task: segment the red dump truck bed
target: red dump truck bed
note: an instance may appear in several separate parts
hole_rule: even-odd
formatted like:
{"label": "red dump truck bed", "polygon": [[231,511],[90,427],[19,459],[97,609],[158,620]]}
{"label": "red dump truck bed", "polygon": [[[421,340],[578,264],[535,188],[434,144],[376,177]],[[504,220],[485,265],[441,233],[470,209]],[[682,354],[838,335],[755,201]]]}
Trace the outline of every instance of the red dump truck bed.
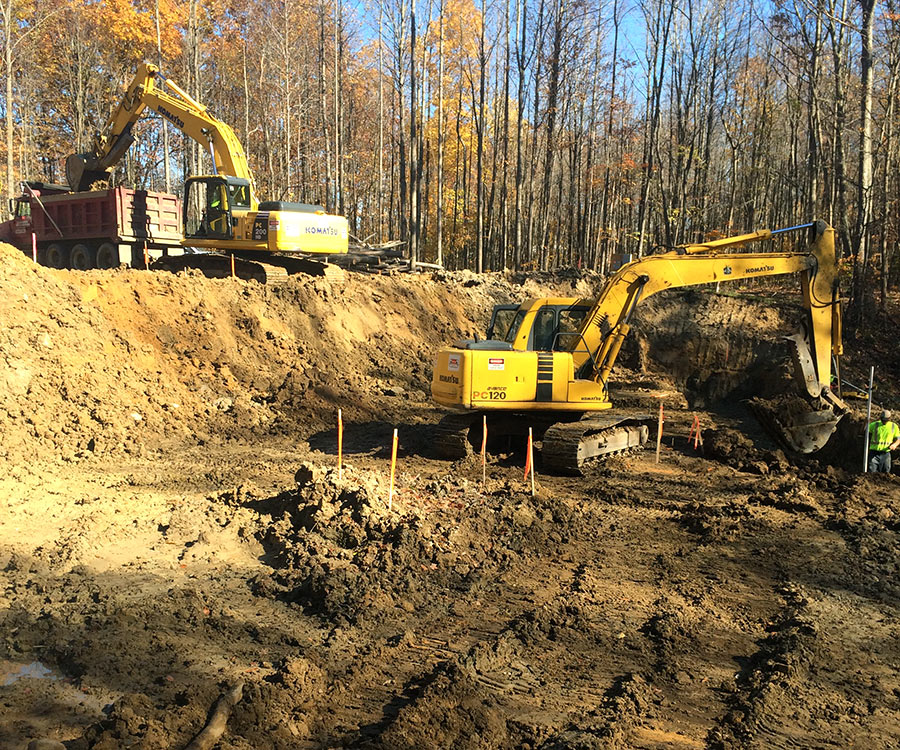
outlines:
{"label": "red dump truck bed", "polygon": [[25,193],[16,200],[13,219],[0,226],[0,238],[30,253],[34,234],[40,260],[49,266],[78,268],[111,267],[124,263],[139,267],[145,264],[145,251],[150,258],[181,253],[181,201],[176,195],[120,187],[104,190],[70,193],[62,187],[29,182]]}

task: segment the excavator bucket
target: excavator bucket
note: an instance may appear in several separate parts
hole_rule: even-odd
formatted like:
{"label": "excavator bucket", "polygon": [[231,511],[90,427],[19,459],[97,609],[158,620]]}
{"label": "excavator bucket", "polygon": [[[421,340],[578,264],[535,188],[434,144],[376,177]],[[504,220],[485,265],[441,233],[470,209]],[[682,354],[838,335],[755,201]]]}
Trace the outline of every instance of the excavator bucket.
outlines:
{"label": "excavator bucket", "polygon": [[88,154],[72,154],[67,157],[66,164],[66,175],[70,189],[75,192],[90,190],[92,185],[98,182],[107,182],[110,176],[107,170],[96,169],[92,168],[92,156]]}
{"label": "excavator bucket", "polygon": [[824,447],[835,430],[843,414],[833,406],[821,404],[815,405],[801,396],[787,394],[774,399],[765,399],[757,398],[750,401],[750,406],[763,427],[780,443],[791,451],[799,453],[812,453]]}
{"label": "excavator bucket", "polygon": [[824,447],[835,430],[839,421],[848,410],[845,404],[832,393],[829,388],[823,386],[817,377],[808,339],[802,332],[788,337],[794,368],[794,375],[799,387],[800,395],[787,394],[775,399],[767,400],[756,398],[749,403],[761,423],[779,442],[792,451],[800,453],[812,453]]}

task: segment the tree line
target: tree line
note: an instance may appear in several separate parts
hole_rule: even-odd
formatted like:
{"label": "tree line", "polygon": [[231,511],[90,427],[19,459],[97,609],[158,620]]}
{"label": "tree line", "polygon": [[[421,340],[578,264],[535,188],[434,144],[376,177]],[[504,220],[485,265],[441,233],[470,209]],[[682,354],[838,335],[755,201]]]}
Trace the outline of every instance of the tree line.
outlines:
{"label": "tree line", "polygon": [[[883,301],[895,279],[900,191],[898,76],[900,69],[900,0],[606,0],[380,0],[363,6],[342,0],[229,0],[223,4],[200,0],[0,0],[6,193],[14,196],[20,179],[64,180],[64,155],[87,149],[141,60],[157,62],[166,74],[235,129],[247,152],[263,197],[318,203],[347,216],[354,236],[372,242],[403,238],[416,260],[475,270],[583,267],[607,272],[623,260],[675,245],[766,227],[786,227],[821,217],[835,226],[854,301]],[[120,167],[117,180],[143,188],[176,190],[184,175],[211,170],[207,153],[149,116],[135,129],[140,139]]]}

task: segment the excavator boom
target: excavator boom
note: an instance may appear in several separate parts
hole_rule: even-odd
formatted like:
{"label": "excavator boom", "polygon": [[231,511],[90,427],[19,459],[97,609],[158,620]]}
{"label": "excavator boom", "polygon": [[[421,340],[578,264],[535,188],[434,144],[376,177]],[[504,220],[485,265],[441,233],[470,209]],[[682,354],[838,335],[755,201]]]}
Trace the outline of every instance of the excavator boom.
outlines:
{"label": "excavator boom", "polygon": [[[139,68],[124,96],[108,119],[102,131],[96,137],[92,151],[69,156],[66,163],[67,178],[71,189],[75,191],[87,190],[98,181],[108,180],[112,171],[133,143],[132,127],[148,109],[154,111],[187,135],[208,149],[215,165],[216,173],[254,181],[242,145],[230,126],[208,114],[206,107],[195,100],[173,82],[164,78],[155,65],[144,63]],[[251,189],[251,201],[255,193]]]}

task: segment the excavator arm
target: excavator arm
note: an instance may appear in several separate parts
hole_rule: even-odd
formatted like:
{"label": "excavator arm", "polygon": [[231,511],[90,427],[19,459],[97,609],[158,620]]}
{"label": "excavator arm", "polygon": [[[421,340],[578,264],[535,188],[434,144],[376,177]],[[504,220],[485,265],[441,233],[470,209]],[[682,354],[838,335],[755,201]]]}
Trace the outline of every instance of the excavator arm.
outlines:
{"label": "excavator arm", "polygon": [[90,152],[70,155],[66,162],[67,178],[72,191],[88,190],[96,181],[105,181],[135,140],[132,131],[134,124],[148,109],[159,114],[188,136],[208,149],[215,165],[216,173],[246,179],[251,182],[251,208],[257,205],[251,172],[242,146],[231,127],[209,114],[206,107],[196,101],[173,82],[163,77],[157,66],[145,62],[139,68],[124,96],[98,135]]}
{"label": "excavator arm", "polygon": [[[837,271],[834,243],[834,230],[822,221],[777,231],[765,230],[703,244],[687,245],[667,253],[650,256],[625,266],[610,279],[585,320],[579,336],[567,341],[576,373],[590,363],[595,380],[606,383],[630,327],[629,322],[638,303],[663,290],[714,282],[799,273],[804,304],[808,314],[806,336],[792,337],[801,382],[811,397],[819,397],[830,386],[832,353],[841,354],[840,309],[837,293]],[[806,251],[780,252],[733,252],[749,243],[769,240],[782,233],[803,230],[808,232]]]}

